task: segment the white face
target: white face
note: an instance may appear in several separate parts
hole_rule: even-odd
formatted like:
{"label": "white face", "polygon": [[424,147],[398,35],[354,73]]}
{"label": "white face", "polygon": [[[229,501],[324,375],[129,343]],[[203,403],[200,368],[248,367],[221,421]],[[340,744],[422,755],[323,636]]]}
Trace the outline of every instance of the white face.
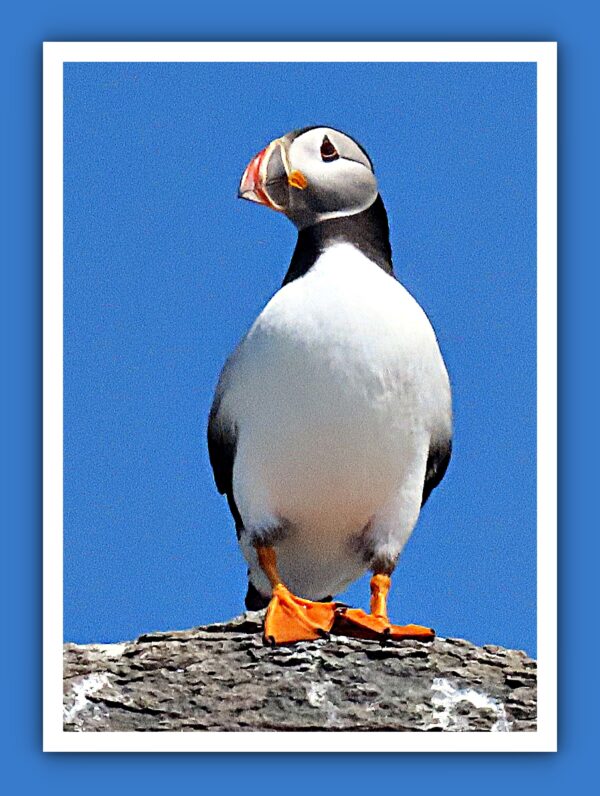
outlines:
{"label": "white face", "polygon": [[289,172],[299,171],[306,179],[306,187],[302,189],[291,187],[288,205],[284,211],[297,226],[301,228],[331,218],[356,214],[366,209],[375,201],[378,192],[376,179],[370,161],[358,144],[346,135],[332,128],[318,127],[303,133],[292,141],[287,153]]}
{"label": "white face", "polygon": [[238,193],[241,197],[260,203],[284,213],[301,229],[329,219],[357,214],[371,206],[378,195],[377,183],[370,160],[362,148],[350,137],[333,128],[318,127],[301,131],[295,131],[275,140],[253,158],[244,172]]}

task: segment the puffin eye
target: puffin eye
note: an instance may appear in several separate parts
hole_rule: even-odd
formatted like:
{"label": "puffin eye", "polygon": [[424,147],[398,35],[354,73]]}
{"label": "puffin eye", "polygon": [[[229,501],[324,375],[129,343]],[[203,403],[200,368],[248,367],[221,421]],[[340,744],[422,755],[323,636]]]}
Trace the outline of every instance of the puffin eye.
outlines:
{"label": "puffin eye", "polygon": [[320,151],[321,156],[323,161],[328,162],[334,161],[340,157],[336,149],[327,136],[324,136],[321,146]]}

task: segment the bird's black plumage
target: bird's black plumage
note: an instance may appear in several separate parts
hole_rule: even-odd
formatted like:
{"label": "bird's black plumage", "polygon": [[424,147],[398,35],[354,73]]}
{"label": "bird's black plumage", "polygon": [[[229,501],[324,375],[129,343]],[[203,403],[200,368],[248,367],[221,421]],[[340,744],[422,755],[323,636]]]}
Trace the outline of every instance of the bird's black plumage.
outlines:
{"label": "bird's black plumage", "polygon": [[287,272],[283,281],[283,285],[305,275],[327,247],[333,243],[350,243],[388,274],[393,275],[392,252],[389,237],[389,227],[387,215],[381,195],[378,195],[372,205],[362,212],[352,215],[325,220],[299,231],[297,243]]}
{"label": "bird's black plumage", "polygon": [[234,519],[238,540],[243,529],[243,522],[235,501],[233,493],[233,469],[237,440],[236,430],[222,427],[219,421],[218,414],[221,396],[218,392],[210,412],[207,431],[207,437],[209,457],[215,481],[218,491],[226,496],[231,513]]}
{"label": "bird's black plumage", "polygon": [[434,488],[438,486],[444,477],[450,461],[452,450],[452,441],[449,436],[446,440],[431,445],[428,456],[421,507],[425,504]]}

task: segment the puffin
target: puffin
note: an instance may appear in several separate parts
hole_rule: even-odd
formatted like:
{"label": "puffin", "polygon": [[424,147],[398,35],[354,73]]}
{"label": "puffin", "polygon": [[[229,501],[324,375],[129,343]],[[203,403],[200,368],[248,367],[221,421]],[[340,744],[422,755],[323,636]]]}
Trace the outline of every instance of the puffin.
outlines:
{"label": "puffin", "polygon": [[[442,481],[450,460],[452,440],[451,386],[436,336],[423,309],[394,275],[387,215],[370,158],[363,146],[344,132],[324,125],[297,129],[272,141],[252,159],[241,177],[238,197],[263,205],[286,216],[298,230],[297,242],[283,282],[223,366],[208,419],[208,453],[218,491],[226,497],[248,568],[247,609],[266,608],[263,637],[268,644],[290,644],[338,633],[368,639],[434,639],[434,629],[420,624],[394,625],[387,614],[387,599],[396,563],[432,490]],[[332,599],[369,570],[371,574],[369,611],[351,607]]]}

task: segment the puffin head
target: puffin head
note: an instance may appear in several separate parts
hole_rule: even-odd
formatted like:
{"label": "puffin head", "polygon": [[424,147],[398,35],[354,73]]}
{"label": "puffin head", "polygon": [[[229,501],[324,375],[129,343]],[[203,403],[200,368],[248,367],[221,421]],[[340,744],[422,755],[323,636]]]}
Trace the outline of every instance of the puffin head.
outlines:
{"label": "puffin head", "polygon": [[346,134],[333,128],[318,126],[294,131],[274,140],[251,160],[242,177],[239,189],[239,197],[265,205],[285,214],[300,230],[325,220],[357,214],[371,206],[378,196],[377,184],[370,158],[359,144]]}

